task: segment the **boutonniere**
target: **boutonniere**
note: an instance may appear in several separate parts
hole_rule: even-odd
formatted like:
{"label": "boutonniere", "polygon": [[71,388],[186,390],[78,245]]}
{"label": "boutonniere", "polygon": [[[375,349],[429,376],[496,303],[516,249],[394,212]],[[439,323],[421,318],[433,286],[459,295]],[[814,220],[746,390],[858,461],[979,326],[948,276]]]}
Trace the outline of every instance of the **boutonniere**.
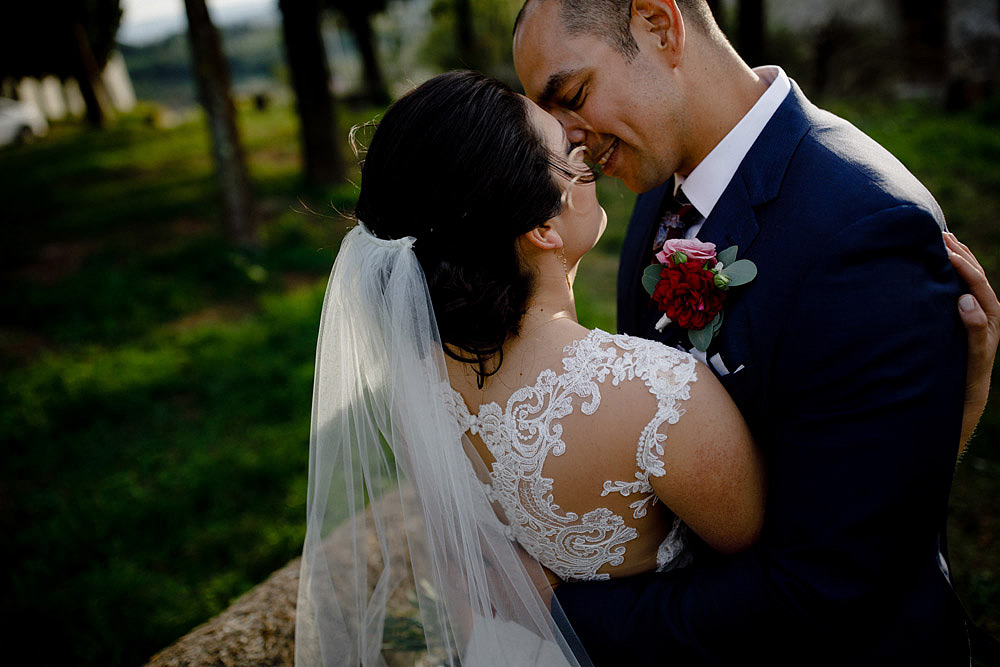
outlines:
{"label": "boutonniere", "polygon": [[687,330],[690,343],[699,350],[706,351],[721,328],[723,321],[723,307],[729,289],[749,283],[757,276],[757,269],[754,263],[746,259],[736,260],[738,246],[732,246],[716,255],[716,245],[692,239],[673,239],[665,242],[663,250],[656,255],[657,263],[646,268],[642,280],[643,285],[664,314],[656,325],[656,330],[661,331],[672,322]]}

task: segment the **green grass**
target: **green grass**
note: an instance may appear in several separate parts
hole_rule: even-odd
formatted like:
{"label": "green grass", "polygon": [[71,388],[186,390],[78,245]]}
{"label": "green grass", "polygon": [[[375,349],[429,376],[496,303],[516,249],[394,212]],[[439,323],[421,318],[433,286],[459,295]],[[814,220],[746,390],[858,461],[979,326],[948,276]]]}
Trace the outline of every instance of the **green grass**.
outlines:
{"label": "green grass", "polygon": [[[260,314],[240,321],[209,324],[187,331],[160,331],[139,342],[41,356],[33,365],[6,374],[2,388],[8,461],[4,467],[4,491],[16,500],[9,543],[20,563],[10,573],[19,612],[12,623],[27,622],[24,632],[40,631],[72,640],[53,664],[134,664],[226,606],[230,600],[282,565],[301,546],[315,317],[323,294],[319,285],[278,296],[262,298]],[[40,628],[38,617],[51,619]]]}
{"label": "green grass", "polygon": [[[0,200],[4,201],[3,289],[0,293],[0,520],[8,563],[0,603],[10,634],[26,645],[46,647],[34,664],[135,665],[209,617],[299,553],[302,538],[313,353],[323,286],[346,223],[332,210],[351,208],[354,186],[315,191],[300,181],[295,119],[288,107],[276,106],[263,113],[243,108],[240,118],[262,219],[263,249],[252,256],[232,252],[221,238],[207,133],[198,115],[169,130],[152,127],[144,109],[102,133],[62,124],[36,145],[0,152]],[[836,108],[895,152],[937,194],[955,229],[995,274],[1000,267],[1000,133],[992,110],[951,117],[917,105],[853,106]],[[996,546],[1000,469],[1000,407],[992,403],[968,458],[958,469],[953,497],[951,547],[958,587],[973,616],[995,633],[1000,632],[1000,567]],[[613,330],[616,263],[633,197],[614,180],[601,180],[598,191],[609,216],[609,228],[595,251],[584,260],[578,281],[578,309],[583,323]],[[374,116],[370,111],[343,115],[341,129]]]}
{"label": "green grass", "polygon": [[[298,553],[303,536],[309,414],[316,331],[324,284],[346,224],[330,208],[351,206],[353,185],[320,192],[300,182],[294,115],[280,106],[265,113],[244,110],[241,120],[262,217],[263,250],[252,256],[232,252],[221,237],[207,135],[198,116],[170,130],[156,130],[137,112],[104,133],[58,125],[44,142],[0,153],[0,195],[5,203],[4,233],[16,242],[4,246],[4,288],[0,296],[0,441],[4,452],[0,480],[0,514],[10,563],[0,605],[13,633],[48,649],[36,664],[135,665],[211,616]],[[374,111],[343,118],[344,127],[369,117]],[[332,218],[295,212],[309,208]]]}

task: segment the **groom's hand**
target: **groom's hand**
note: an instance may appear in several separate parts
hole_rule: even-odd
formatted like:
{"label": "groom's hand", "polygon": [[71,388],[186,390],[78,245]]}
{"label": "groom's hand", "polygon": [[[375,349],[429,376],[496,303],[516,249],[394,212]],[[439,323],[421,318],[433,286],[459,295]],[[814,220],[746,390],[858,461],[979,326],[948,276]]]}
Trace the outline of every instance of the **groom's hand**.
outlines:
{"label": "groom's hand", "polygon": [[970,288],[971,292],[960,297],[959,308],[961,318],[968,332],[968,365],[965,404],[959,454],[963,452],[984,410],[989,392],[991,376],[1000,333],[1000,303],[981,266],[971,251],[950,232],[946,232],[944,236],[950,259],[960,276]]}

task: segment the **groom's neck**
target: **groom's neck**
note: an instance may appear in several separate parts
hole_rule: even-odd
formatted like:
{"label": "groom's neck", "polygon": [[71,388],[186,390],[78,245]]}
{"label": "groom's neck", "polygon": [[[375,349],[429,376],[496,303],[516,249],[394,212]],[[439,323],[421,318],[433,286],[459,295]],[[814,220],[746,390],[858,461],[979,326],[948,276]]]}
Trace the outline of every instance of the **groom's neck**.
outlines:
{"label": "groom's neck", "polygon": [[692,138],[689,154],[677,172],[683,176],[688,175],[740,121],[752,108],[769,86],[745,63],[727,43],[724,48],[716,44],[700,49],[689,49],[690,56],[684,66],[688,69],[686,76],[690,91],[689,95]]}

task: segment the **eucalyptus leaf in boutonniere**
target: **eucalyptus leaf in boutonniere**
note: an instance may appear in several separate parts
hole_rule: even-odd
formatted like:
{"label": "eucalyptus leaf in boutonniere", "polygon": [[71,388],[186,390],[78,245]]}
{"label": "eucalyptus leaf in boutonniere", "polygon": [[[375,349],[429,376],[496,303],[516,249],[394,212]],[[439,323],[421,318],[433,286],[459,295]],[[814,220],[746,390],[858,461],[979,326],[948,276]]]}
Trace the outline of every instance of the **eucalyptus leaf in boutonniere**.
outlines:
{"label": "eucalyptus leaf in boutonniere", "polygon": [[661,331],[672,322],[687,330],[690,342],[697,350],[706,351],[714,338],[720,331],[723,321],[723,308],[729,289],[750,283],[758,273],[754,263],[745,259],[737,260],[738,246],[732,246],[717,254],[715,245],[692,239],[673,239],[667,241],[656,258],[659,263],[647,267],[642,278],[643,286],[664,314],[656,325],[657,330]]}

